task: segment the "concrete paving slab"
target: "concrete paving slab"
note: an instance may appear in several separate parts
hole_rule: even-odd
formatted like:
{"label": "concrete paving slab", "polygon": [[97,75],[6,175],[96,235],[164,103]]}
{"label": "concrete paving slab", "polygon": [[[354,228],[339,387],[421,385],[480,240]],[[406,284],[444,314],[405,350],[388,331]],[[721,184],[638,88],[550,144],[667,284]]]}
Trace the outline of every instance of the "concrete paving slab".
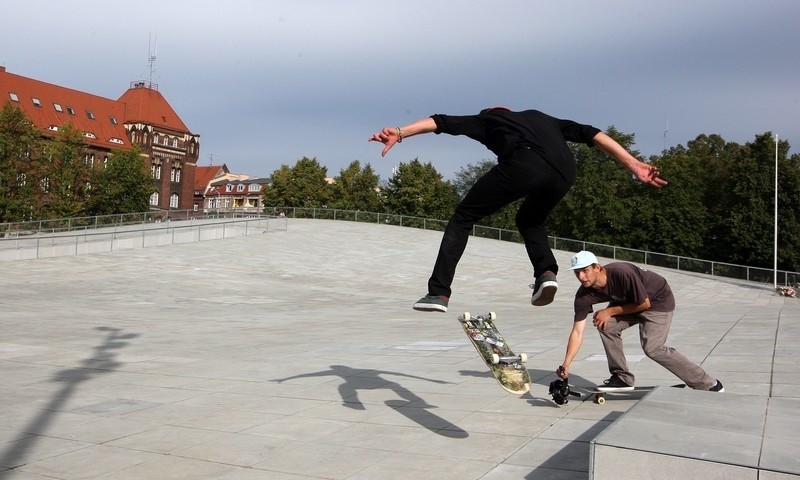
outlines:
{"label": "concrete paving slab", "polygon": [[[5,381],[0,403],[0,477],[25,480],[89,478],[285,479],[302,480],[326,478],[585,479],[589,477],[589,442],[638,403],[623,398],[598,405],[576,399],[559,408],[546,391],[563,354],[572,316],[572,294],[578,285],[571,275],[562,274],[555,303],[543,308],[530,307],[531,272],[522,245],[472,237],[458,270],[448,314],[413,312],[410,305],[423,294],[442,233],[378,224],[290,219],[287,231],[88,255],[0,262],[1,313],[0,372]],[[775,296],[770,286],[652,267],[669,280],[678,300],[669,343],[724,381],[727,392],[698,407],[700,413],[715,402],[737,412],[752,401],[764,408],[765,437],[755,435],[748,414],[731,419],[715,412],[701,417],[704,428],[765,440],[762,478],[796,478],[797,429],[792,427],[800,396],[795,348],[800,338],[800,300]],[[527,353],[534,386],[522,397],[506,394],[493,380],[456,323],[458,313],[497,311],[499,325],[512,347]],[[601,342],[589,335],[572,369],[575,384],[591,386],[608,377]],[[674,385],[671,375],[641,355],[636,331],[623,335],[639,384]],[[696,467],[677,457],[660,455],[637,478],[653,478],[669,469]],[[707,478],[746,478],[751,469],[717,463],[701,467]],[[758,447],[742,441],[733,455],[747,460]],[[558,262],[566,266],[573,252],[557,251]]]}

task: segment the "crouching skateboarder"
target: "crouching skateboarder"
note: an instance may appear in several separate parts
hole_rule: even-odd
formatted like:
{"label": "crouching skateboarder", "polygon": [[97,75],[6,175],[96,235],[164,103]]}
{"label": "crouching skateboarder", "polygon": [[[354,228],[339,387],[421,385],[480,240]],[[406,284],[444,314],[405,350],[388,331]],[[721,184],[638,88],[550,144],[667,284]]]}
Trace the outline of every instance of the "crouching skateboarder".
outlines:
{"label": "crouching skateboarder", "polygon": [[565,358],[555,373],[563,379],[567,379],[571,363],[581,347],[587,318],[593,311],[593,305],[608,302],[608,306],[593,313],[592,322],[600,335],[606,354],[611,377],[596,389],[602,391],[619,391],[634,390],[635,378],[628,367],[623,349],[622,331],[638,324],[642,349],[647,356],[671,372],[691,388],[719,392],[724,391],[723,384],[672,347],[665,345],[669,332],[675,304],[674,296],[666,279],[655,273],[632,264],[620,262],[610,263],[605,266],[600,265],[595,255],[587,251],[581,251],[571,258],[571,269],[581,284],[576,294],[574,302],[574,323],[570,333]]}

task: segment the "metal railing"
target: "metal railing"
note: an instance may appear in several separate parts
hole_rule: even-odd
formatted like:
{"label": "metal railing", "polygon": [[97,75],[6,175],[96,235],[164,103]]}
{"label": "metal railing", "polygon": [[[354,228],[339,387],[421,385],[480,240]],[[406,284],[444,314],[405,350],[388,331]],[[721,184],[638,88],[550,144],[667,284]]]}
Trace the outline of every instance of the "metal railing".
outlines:
{"label": "metal railing", "polygon": [[263,215],[216,215],[186,216],[177,212],[170,212],[169,216],[148,213],[132,215],[53,220],[39,223],[36,230],[33,223],[0,225],[0,261],[7,260],[33,259],[99,253],[109,253],[121,250],[186,243],[267,233],[277,230],[288,230],[288,218]]}
{"label": "metal railing", "polygon": [[[800,273],[796,272],[753,267],[666,254],[551,236],[548,238],[551,249],[575,252],[582,250],[590,250],[598,256],[618,260],[696,273],[700,273],[761,283],[771,283],[777,274],[777,285],[797,286],[800,281]],[[264,211],[293,218],[310,218],[386,224],[430,230],[444,231],[448,221],[410,216],[323,208],[271,207],[267,207]],[[476,225],[471,235],[518,243],[524,243],[518,231]]]}

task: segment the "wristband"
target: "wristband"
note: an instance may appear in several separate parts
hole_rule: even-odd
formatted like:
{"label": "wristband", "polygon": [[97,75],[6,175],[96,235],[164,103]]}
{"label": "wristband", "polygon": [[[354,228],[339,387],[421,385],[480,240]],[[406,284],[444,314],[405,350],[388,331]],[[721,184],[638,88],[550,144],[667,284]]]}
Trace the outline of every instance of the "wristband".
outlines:
{"label": "wristband", "polygon": [[401,143],[403,139],[403,136],[402,131],[400,127],[396,127],[398,136],[399,137],[397,143]]}

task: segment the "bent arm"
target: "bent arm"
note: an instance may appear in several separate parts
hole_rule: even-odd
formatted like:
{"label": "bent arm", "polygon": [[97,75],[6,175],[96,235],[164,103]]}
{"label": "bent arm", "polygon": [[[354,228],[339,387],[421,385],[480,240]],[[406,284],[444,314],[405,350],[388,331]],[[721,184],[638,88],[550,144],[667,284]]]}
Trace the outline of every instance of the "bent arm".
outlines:
{"label": "bent arm", "polygon": [[372,135],[368,141],[377,141],[385,144],[381,154],[384,157],[388,152],[396,143],[400,143],[404,139],[416,135],[435,132],[437,130],[437,126],[435,122],[431,117],[427,117],[406,125],[398,127],[386,127]]}
{"label": "bent arm", "polygon": [[632,155],[621,145],[612,138],[603,132],[598,132],[593,139],[596,146],[615,159],[615,161],[632,172],[637,179],[643,183],[659,188],[669,183],[661,177],[659,171],[655,166],[642,162]]}

